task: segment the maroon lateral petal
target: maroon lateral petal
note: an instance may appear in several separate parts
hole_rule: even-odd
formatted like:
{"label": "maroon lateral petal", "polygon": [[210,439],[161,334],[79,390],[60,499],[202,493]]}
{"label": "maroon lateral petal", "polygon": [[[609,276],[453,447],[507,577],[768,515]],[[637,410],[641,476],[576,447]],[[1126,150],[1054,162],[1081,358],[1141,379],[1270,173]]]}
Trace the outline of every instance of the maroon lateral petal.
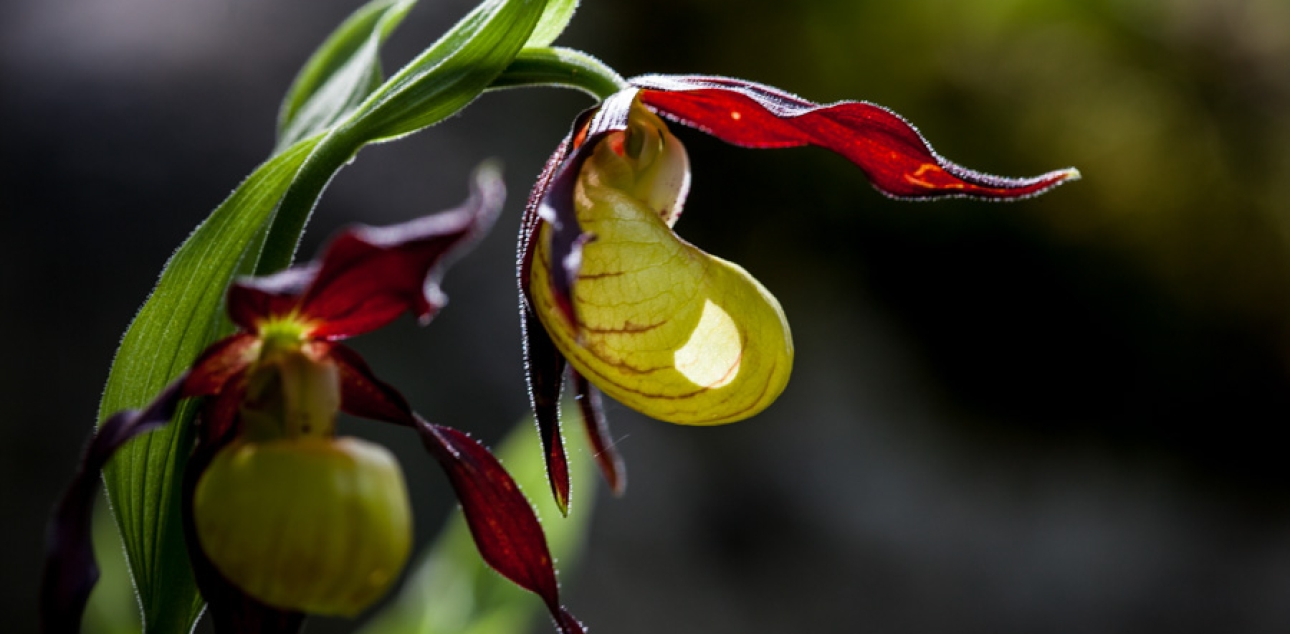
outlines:
{"label": "maroon lateral petal", "polygon": [[923,199],[951,196],[965,196],[995,200],[1015,199],[1036,195],[1079,176],[1075,169],[1056,170],[1033,178],[1007,178],[977,172],[949,161],[938,155],[911,124],[886,108],[865,102],[844,101],[822,106],[766,85],[723,77],[647,75],[630,81],[640,89],[640,101],[667,117],[717,137],[729,143],[749,148],[774,148],[814,145],[836,151],[860,167],[879,191],[894,198]]}
{"label": "maroon lateral petal", "polygon": [[313,281],[318,271],[315,264],[305,264],[266,276],[241,278],[230,286],[226,300],[227,308],[231,321],[242,329],[253,332],[257,331],[260,322],[276,317],[283,317],[292,313],[299,303],[301,296]]}
{"label": "maroon lateral petal", "polygon": [[201,416],[195,421],[199,440],[210,443],[225,439],[238,432],[239,413],[245,397],[247,371],[243,370],[228,379],[220,391],[206,399],[202,405]]}
{"label": "maroon lateral petal", "polygon": [[[543,220],[539,214],[539,210],[555,177],[560,171],[571,147],[573,134],[571,133],[561,143],[549,158],[530,193],[522,216],[517,247],[517,281],[520,292],[521,310],[529,305],[529,293],[530,275],[534,254],[534,242],[538,236]],[[584,121],[589,112],[584,112],[578,121]],[[566,212],[560,217],[568,217]],[[576,224],[576,214],[572,219]],[[579,127],[575,124],[575,131]]]}
{"label": "maroon lateral petal", "polygon": [[328,353],[329,358],[336,362],[340,375],[341,391],[341,409],[349,414],[369,419],[390,422],[407,426],[414,425],[413,413],[405,398],[392,386],[375,376],[368,365],[357,352],[340,344],[332,344]]}
{"label": "maroon lateral petal", "polygon": [[79,632],[86,601],[100,574],[93,553],[91,534],[92,509],[102,469],[110,458],[125,442],[138,435],[164,425],[172,418],[182,397],[181,388],[186,378],[182,376],[166,388],[144,409],[119,412],[108,418],[92,435],[71,483],[56,506],[47,531],[47,551],[41,583],[40,598],[41,631],[47,634],[75,634]]}
{"label": "maroon lateral petal", "polygon": [[512,582],[542,598],[563,634],[579,634],[584,628],[560,604],[558,584],[543,530],[530,504],[501,464],[488,450],[461,431],[429,423],[417,416],[416,427],[425,447],[438,461],[450,479],[477,547],[484,561]]}
{"label": "maroon lateral petal", "polygon": [[567,516],[570,493],[570,477],[560,425],[560,411],[559,402],[563,381],[566,360],[556,348],[549,335],[534,313],[523,305],[521,311],[522,334],[526,373],[531,405],[534,412],[537,429],[542,442],[548,477],[555,501],[562,514]]}
{"label": "maroon lateral petal", "polygon": [[325,250],[316,278],[299,303],[302,318],[317,324],[310,334],[319,339],[341,339],[373,330],[388,323],[406,311],[412,311],[424,324],[447,302],[439,287],[439,280],[451,257],[483,235],[491,226],[501,208],[505,195],[504,183],[495,169],[481,168],[475,172],[470,198],[458,208],[388,227],[357,226],[341,233]]}
{"label": "maroon lateral petal", "polygon": [[199,434],[196,446],[186,465],[182,485],[183,526],[189,559],[199,589],[207,604],[207,611],[216,634],[297,634],[303,628],[305,613],[281,610],[264,604],[244,593],[220,574],[200,547],[192,509],[195,489],[200,476],[220,449],[234,438],[232,434],[211,435]]}
{"label": "maroon lateral petal", "polygon": [[[549,276],[552,293],[557,305],[572,325],[579,322],[572,300],[572,287],[581,267],[582,246],[595,236],[584,232],[578,222],[574,201],[574,193],[581,168],[594,152],[597,143],[610,133],[627,129],[631,106],[637,91],[629,89],[612,95],[596,108],[582,113],[577,119],[571,134],[551,158],[530,199],[520,241],[521,255],[519,268],[521,289],[527,293],[528,268],[532,265],[532,243],[538,229],[536,217],[552,227],[547,253],[550,258]],[[558,159],[558,167],[552,175],[547,173]]]}
{"label": "maroon lateral petal", "polygon": [[572,370],[573,386],[591,446],[602,473],[614,495],[622,495],[625,491],[627,481],[625,463],[610,439],[610,435],[599,392],[578,371]]}
{"label": "maroon lateral petal", "polygon": [[245,370],[253,360],[260,341],[257,336],[247,333],[238,333],[220,340],[210,345],[194,363],[182,389],[183,397],[206,396],[216,394],[222,390],[230,378]]}

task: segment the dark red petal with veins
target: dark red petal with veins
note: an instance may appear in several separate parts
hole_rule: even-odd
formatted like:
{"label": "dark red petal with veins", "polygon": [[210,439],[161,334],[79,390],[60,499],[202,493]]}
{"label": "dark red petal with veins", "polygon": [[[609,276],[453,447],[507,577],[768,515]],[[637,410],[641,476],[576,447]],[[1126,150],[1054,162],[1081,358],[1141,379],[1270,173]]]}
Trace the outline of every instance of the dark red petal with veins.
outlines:
{"label": "dark red petal with veins", "polygon": [[333,344],[328,355],[338,366],[342,393],[341,409],[349,414],[369,419],[385,421],[407,426],[414,426],[413,413],[405,398],[392,386],[375,376],[365,361],[354,350],[339,344]]}
{"label": "dark red petal with veins", "polygon": [[233,323],[243,329],[254,332],[261,321],[290,314],[297,307],[301,296],[312,282],[317,272],[317,267],[311,264],[291,268],[272,275],[240,279],[230,286],[227,297],[227,309]]}
{"label": "dark red petal with veins", "polygon": [[536,238],[540,219],[551,226],[548,249],[551,265],[549,276],[555,301],[568,320],[576,325],[577,317],[572,301],[572,285],[580,269],[582,246],[595,237],[581,230],[574,205],[574,190],[583,165],[592,154],[596,145],[604,136],[627,128],[628,118],[637,91],[630,89],[612,95],[595,109],[586,111],[577,118],[572,133],[550,159],[530,199],[521,231],[520,284],[527,302],[528,269],[532,266],[532,241]]}
{"label": "dark red petal with veins", "polygon": [[555,501],[562,514],[567,515],[570,492],[570,478],[560,425],[560,413],[559,402],[566,362],[533,312],[523,305],[521,310],[526,376],[529,387],[530,402],[534,412],[538,432],[542,441],[548,476]]}
{"label": "dark red petal with veins", "polygon": [[603,475],[615,495],[622,495],[626,487],[626,470],[624,461],[612,443],[599,392],[578,371],[572,371],[573,386],[590,444]]}
{"label": "dark red petal with veins", "polygon": [[230,378],[245,370],[255,358],[260,341],[257,336],[246,333],[238,333],[225,338],[209,346],[195,362],[182,388],[183,397],[206,396],[216,394],[222,390]]}
{"label": "dark red petal with veins", "polygon": [[722,77],[649,75],[632,79],[632,84],[640,88],[640,100],[665,116],[736,145],[753,148],[774,148],[813,145],[833,150],[857,164],[880,192],[896,198],[923,199],[950,196],[964,196],[1000,200],[1021,198],[1038,194],[1079,175],[1074,169],[1059,170],[1031,178],[1007,178],[980,173],[948,161],[936,153],[913,126],[888,109],[870,103],[847,101],[822,106],[765,85]]}
{"label": "dark red petal with veins", "polygon": [[476,171],[470,197],[461,207],[394,226],[380,228],[361,226],[345,231],[330,244],[322,258],[316,278],[300,302],[301,317],[319,324],[310,334],[321,339],[341,339],[373,330],[387,324],[406,311],[411,311],[425,324],[446,301],[438,285],[443,271],[452,256],[484,234],[496,218],[505,197],[504,183],[495,169],[482,168]]}
{"label": "dark red petal with veins", "polygon": [[482,558],[498,572],[521,587],[541,596],[563,634],[581,634],[585,629],[560,604],[558,584],[543,530],[531,506],[508,473],[490,452],[463,432],[429,423],[417,417],[416,428],[426,448],[439,462],[447,474],[460,502],[468,525]]}
{"label": "dark red petal with veins", "polygon": [[158,395],[154,401],[142,410],[128,410],[112,415],[92,435],[73,480],[56,507],[47,532],[47,548],[40,593],[41,629],[46,634],[75,634],[80,631],[80,624],[88,596],[99,576],[91,541],[91,515],[101,470],[116,450],[131,438],[165,424],[172,418],[182,397],[181,392],[185,377],[180,377]]}

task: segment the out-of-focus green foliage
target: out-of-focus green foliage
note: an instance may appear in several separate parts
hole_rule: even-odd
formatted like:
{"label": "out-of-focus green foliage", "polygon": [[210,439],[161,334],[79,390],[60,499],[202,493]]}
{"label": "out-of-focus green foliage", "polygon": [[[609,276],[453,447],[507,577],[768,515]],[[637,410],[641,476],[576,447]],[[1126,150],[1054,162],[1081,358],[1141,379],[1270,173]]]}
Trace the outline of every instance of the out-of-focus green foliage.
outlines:
{"label": "out-of-focus green foliage", "polygon": [[90,596],[82,627],[84,634],[137,634],[142,628],[137,601],[132,588],[128,566],[120,537],[104,498],[100,497],[94,511],[93,528],[93,545],[100,569],[100,578]]}
{"label": "out-of-focus green foliage", "polygon": [[[516,586],[488,567],[479,557],[461,513],[454,511],[442,533],[412,568],[397,599],[362,630],[362,634],[522,634],[530,629],[543,608],[539,599]],[[553,558],[564,575],[570,574],[579,557],[594,506],[596,483],[596,463],[585,434],[575,424],[566,435],[572,489],[577,499],[564,518],[548,493],[546,470],[539,441],[531,418],[521,422],[505,439],[496,452],[521,489],[528,493],[542,522]],[[564,420],[574,423],[578,420],[577,408],[567,403],[564,408]]]}

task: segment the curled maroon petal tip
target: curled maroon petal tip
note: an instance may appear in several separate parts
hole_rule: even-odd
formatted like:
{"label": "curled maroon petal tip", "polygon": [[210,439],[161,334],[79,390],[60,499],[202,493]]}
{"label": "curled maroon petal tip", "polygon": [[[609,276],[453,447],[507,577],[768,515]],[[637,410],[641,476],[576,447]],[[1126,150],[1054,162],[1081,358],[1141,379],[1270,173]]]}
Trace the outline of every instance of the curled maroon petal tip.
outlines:
{"label": "curled maroon petal tip", "polygon": [[946,160],[935,152],[914,126],[889,109],[868,102],[844,101],[822,106],[773,87],[726,77],[647,75],[630,80],[640,89],[640,100],[663,115],[688,126],[696,128],[732,144],[752,148],[777,148],[813,145],[832,150],[858,165],[878,191],[895,198],[916,200],[958,196],[992,200],[1013,200],[1034,196],[1080,176],[1072,167],[1029,178],[1010,178],[981,173]]}
{"label": "curled maroon petal tip", "polygon": [[603,405],[599,392],[579,373],[573,370],[572,375],[576,399],[578,403],[590,444],[603,476],[614,495],[620,496],[625,492],[627,481],[625,462],[612,442],[606,417],[603,412]]}
{"label": "curled maroon petal tip", "polygon": [[461,431],[429,423],[417,417],[416,428],[426,448],[438,461],[448,476],[460,503],[472,536],[484,561],[509,580],[540,597],[564,633],[583,632],[582,626],[560,604],[559,589],[544,532],[531,506],[514,481],[490,451]]}
{"label": "curled maroon petal tip", "polygon": [[567,516],[570,496],[570,476],[560,430],[560,412],[559,403],[564,377],[566,362],[533,312],[521,306],[521,322],[524,347],[526,378],[529,389],[530,403],[535,416],[535,423],[542,442],[548,477],[554,499],[562,514]]}
{"label": "curled maroon petal tip", "polygon": [[587,630],[584,625],[569,612],[565,608],[561,607],[556,615],[553,617],[561,634],[585,634]]}

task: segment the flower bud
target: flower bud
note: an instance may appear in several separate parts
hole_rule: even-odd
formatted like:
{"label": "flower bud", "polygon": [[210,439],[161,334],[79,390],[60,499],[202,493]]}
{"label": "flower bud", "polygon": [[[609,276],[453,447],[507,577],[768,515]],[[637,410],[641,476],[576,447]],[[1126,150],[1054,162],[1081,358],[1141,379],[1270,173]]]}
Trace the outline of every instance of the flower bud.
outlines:
{"label": "flower bud", "polygon": [[201,476],[194,493],[193,512],[200,546],[218,571],[249,596],[275,608],[329,615],[354,616],[377,600],[397,578],[409,555],[412,537],[410,507],[402,473],[394,457],[382,447],[354,438],[326,438],[305,436],[261,442],[239,441],[222,448]]}

